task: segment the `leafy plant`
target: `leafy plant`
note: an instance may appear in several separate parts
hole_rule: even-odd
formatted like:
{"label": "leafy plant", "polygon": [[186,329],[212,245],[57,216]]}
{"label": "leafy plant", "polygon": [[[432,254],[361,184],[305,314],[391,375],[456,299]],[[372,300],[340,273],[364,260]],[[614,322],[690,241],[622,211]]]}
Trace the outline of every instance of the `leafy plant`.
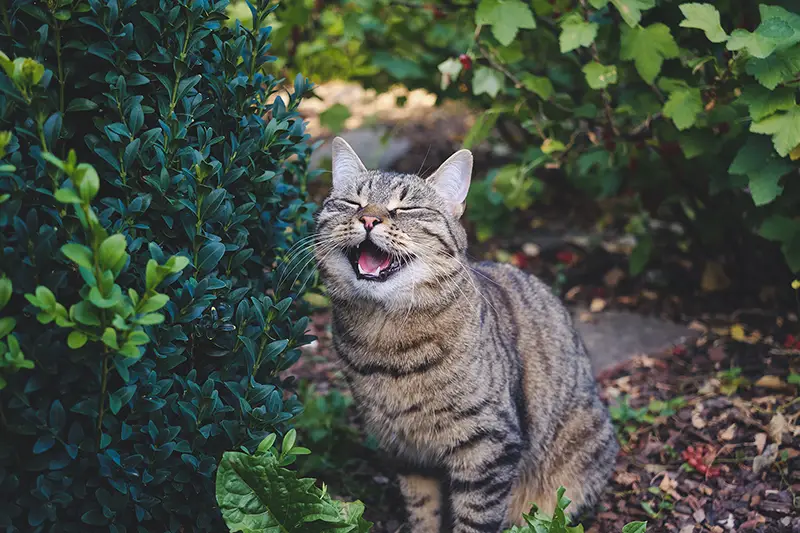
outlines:
{"label": "leafy plant", "polygon": [[289,421],[303,409],[280,374],[298,359],[308,323],[299,297],[302,284],[278,285],[274,271],[293,243],[308,232],[314,207],[304,197],[310,148],[297,107],[312,85],[300,75],[282,97],[283,81],[273,74],[268,18],[275,8],[265,0],[251,5],[251,25],[225,24],[227,0],[107,2],[93,0],[11,1],[2,4],[0,71],[0,461],[0,527],[9,531],[218,531],[223,521],[212,497],[215,469],[225,449],[255,449],[268,433],[287,431]]}
{"label": "leafy plant", "polygon": [[[452,0],[444,3],[330,0],[293,2],[283,28],[286,67],[312,72],[320,79],[346,76],[382,91],[396,82],[432,91],[441,98],[463,99],[480,114],[464,142],[469,146],[487,139],[510,146],[511,162],[490,173],[485,184],[474,184],[467,216],[473,218],[483,239],[499,227],[515,228],[506,218],[541,198],[543,183],[568,183],[594,197],[629,196],[628,216],[645,215],[631,263],[635,274],[643,270],[659,244],[652,220],[671,219],[685,228],[677,243],[707,257],[749,253],[761,237],[777,242],[791,271],[800,272],[800,190],[795,179],[800,163],[800,106],[797,102],[800,67],[800,14],[794,1],[705,3],[626,0]],[[505,224],[495,224],[506,213]]]}
{"label": "leafy plant", "polygon": [[[358,532],[367,533],[373,524],[363,519],[364,506],[359,502],[345,503],[331,498],[324,484],[321,489],[316,486],[314,479],[297,477],[295,472],[284,467],[295,462],[297,455],[309,455],[309,449],[296,446],[297,433],[292,429],[286,435],[279,449],[276,445],[276,434],[269,434],[259,445],[255,453],[241,452],[225,452],[217,474],[216,497],[226,523],[232,533],[239,532],[256,533],[275,531],[290,533],[334,531],[338,533]],[[557,503],[552,516],[542,512],[534,505],[529,514],[524,514],[525,526],[514,526],[503,533],[583,533],[583,525],[569,526],[566,511],[572,501],[565,496],[566,488],[560,487],[557,493]],[[647,522],[632,522],[623,527],[622,533],[645,533]]]}
{"label": "leafy plant", "polygon": [[364,506],[361,502],[345,503],[331,498],[323,484],[322,489],[316,487],[315,480],[308,478],[298,478],[295,472],[284,467],[293,462],[297,455],[308,454],[308,449],[295,446],[296,432],[292,429],[287,434],[279,450],[274,445],[277,436],[271,433],[261,443],[254,454],[243,452],[225,452],[217,476],[216,496],[225,521],[231,531],[251,533],[273,531],[295,533],[334,531],[338,533],[365,532],[370,530],[372,523],[363,519]]}

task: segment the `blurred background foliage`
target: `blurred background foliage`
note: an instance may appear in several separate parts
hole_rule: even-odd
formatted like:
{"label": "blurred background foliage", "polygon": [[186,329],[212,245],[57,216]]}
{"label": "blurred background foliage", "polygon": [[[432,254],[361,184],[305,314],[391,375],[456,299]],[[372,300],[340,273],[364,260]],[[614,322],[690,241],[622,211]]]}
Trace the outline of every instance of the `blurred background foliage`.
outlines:
{"label": "blurred background foliage", "polygon": [[[727,279],[760,279],[765,272],[787,290],[792,273],[800,272],[800,181],[800,107],[796,102],[800,78],[800,15],[795,1],[721,1],[707,4],[663,0],[298,0],[282,4],[274,13],[277,63],[287,77],[300,70],[317,82],[348,79],[381,92],[398,84],[435,93],[438,103],[456,99],[475,112],[475,124],[463,139],[464,146],[490,145],[505,155],[476,172],[466,215],[479,241],[520,230],[536,211],[560,198],[591,200],[600,208],[593,215],[599,228],[614,225],[637,240],[628,264],[632,274],[641,273],[650,261],[669,251],[706,261],[706,282],[723,264]],[[339,103],[323,118],[334,132],[349,115]],[[246,24],[250,17],[244,2],[234,2],[229,11]]]}

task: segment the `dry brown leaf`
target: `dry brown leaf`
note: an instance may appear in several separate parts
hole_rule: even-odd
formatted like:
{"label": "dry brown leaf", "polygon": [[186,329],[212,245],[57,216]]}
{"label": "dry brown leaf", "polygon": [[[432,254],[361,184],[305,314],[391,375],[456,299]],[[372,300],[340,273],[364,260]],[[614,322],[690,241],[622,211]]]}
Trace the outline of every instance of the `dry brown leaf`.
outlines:
{"label": "dry brown leaf", "polygon": [[693,427],[697,429],[702,429],[706,427],[706,421],[702,418],[702,414],[703,408],[702,402],[698,402],[698,403],[694,408],[691,415],[691,422]]}
{"label": "dry brown leaf", "polygon": [[655,300],[658,298],[658,294],[656,292],[649,290],[641,290],[641,295],[645,298],[649,300]]}
{"label": "dry brown leaf", "polygon": [[754,442],[756,449],[759,454],[763,453],[764,447],[766,446],[767,438],[768,437],[766,433],[757,433],[754,437]]}
{"label": "dry brown leaf", "polygon": [[688,328],[693,330],[695,331],[704,332],[708,331],[708,327],[704,324],[696,320],[693,320],[688,326]]}
{"label": "dry brown leaf", "polygon": [[754,458],[752,467],[755,474],[758,474],[764,470],[768,469],[776,460],[778,456],[778,445],[774,443],[767,445],[762,454],[759,455]]}
{"label": "dry brown leaf", "polygon": [[697,510],[696,510],[692,515],[695,520],[697,524],[704,522],[706,517],[704,510],[701,508]]}
{"label": "dry brown leaf", "polygon": [[682,498],[680,494],[677,493],[675,489],[676,489],[678,485],[677,481],[670,478],[668,473],[665,473],[661,480],[659,485],[659,489],[663,492],[668,494],[676,500],[680,500]]}
{"label": "dry brown leaf", "polygon": [[581,292],[582,288],[580,285],[570,288],[565,294],[565,299],[569,301],[573,300],[577,295]]}
{"label": "dry brown leaf", "polygon": [[599,298],[595,298],[591,301],[590,308],[591,313],[598,313],[602,311],[606,308],[607,304],[606,300]]}
{"label": "dry brown leaf", "polygon": [[714,490],[708,486],[702,483],[699,487],[700,492],[705,495],[712,495],[714,492]]}
{"label": "dry brown leaf", "polygon": [[616,298],[617,302],[624,305],[634,305],[637,303],[638,299],[634,296],[627,296],[623,295]]}
{"label": "dry brown leaf", "polygon": [[632,486],[640,481],[640,477],[638,474],[630,472],[619,472],[614,475],[614,480],[621,485],[626,486]]}
{"label": "dry brown leaf", "polygon": [[611,287],[615,287],[625,278],[626,274],[623,270],[618,267],[614,267],[614,268],[608,271],[604,276],[604,281],[605,285]]}
{"label": "dry brown leaf", "polygon": [[755,386],[767,388],[772,389],[782,389],[786,387],[786,383],[782,381],[780,377],[772,375],[765,375],[755,382]]}
{"label": "dry brown leaf", "polygon": [[786,418],[782,413],[778,413],[773,416],[768,425],[768,431],[771,438],[775,443],[779,444],[782,442],[782,438],[785,433],[791,433],[792,429],[790,424]]}
{"label": "dry brown leaf", "polygon": [[701,279],[701,287],[704,292],[713,292],[726,289],[730,286],[731,282],[725,273],[721,264],[715,261],[707,261]]}
{"label": "dry brown leaf", "polygon": [[718,439],[724,441],[729,441],[734,439],[736,431],[736,425],[737,424],[733,423],[724,430],[718,433]]}
{"label": "dry brown leaf", "polygon": [[694,532],[695,526],[690,524],[690,525],[683,526],[680,530],[679,533],[692,533]]}

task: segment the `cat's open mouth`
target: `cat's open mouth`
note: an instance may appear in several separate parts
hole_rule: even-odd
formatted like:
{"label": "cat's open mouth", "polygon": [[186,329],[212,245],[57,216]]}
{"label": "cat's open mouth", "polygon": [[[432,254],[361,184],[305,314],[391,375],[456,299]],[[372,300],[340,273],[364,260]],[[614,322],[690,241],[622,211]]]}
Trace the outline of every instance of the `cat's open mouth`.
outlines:
{"label": "cat's open mouth", "polygon": [[398,259],[380,248],[368,240],[361,243],[359,246],[351,248],[348,252],[348,257],[358,279],[377,281],[384,281],[401,268],[402,264]]}

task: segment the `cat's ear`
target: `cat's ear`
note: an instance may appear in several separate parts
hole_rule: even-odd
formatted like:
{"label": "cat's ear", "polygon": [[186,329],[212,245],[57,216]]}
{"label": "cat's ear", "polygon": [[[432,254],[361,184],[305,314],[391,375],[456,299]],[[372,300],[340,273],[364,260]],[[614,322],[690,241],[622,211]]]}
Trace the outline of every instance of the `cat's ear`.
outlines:
{"label": "cat's ear", "polygon": [[367,172],[367,170],[358,156],[349,144],[342,137],[336,137],[332,143],[332,184],[334,190],[341,190],[346,189],[354,184],[360,174]]}
{"label": "cat's ear", "polygon": [[472,153],[466,149],[460,149],[449,158],[426,180],[448,204],[456,217],[460,217],[464,209],[464,205],[470,185],[473,162]]}

